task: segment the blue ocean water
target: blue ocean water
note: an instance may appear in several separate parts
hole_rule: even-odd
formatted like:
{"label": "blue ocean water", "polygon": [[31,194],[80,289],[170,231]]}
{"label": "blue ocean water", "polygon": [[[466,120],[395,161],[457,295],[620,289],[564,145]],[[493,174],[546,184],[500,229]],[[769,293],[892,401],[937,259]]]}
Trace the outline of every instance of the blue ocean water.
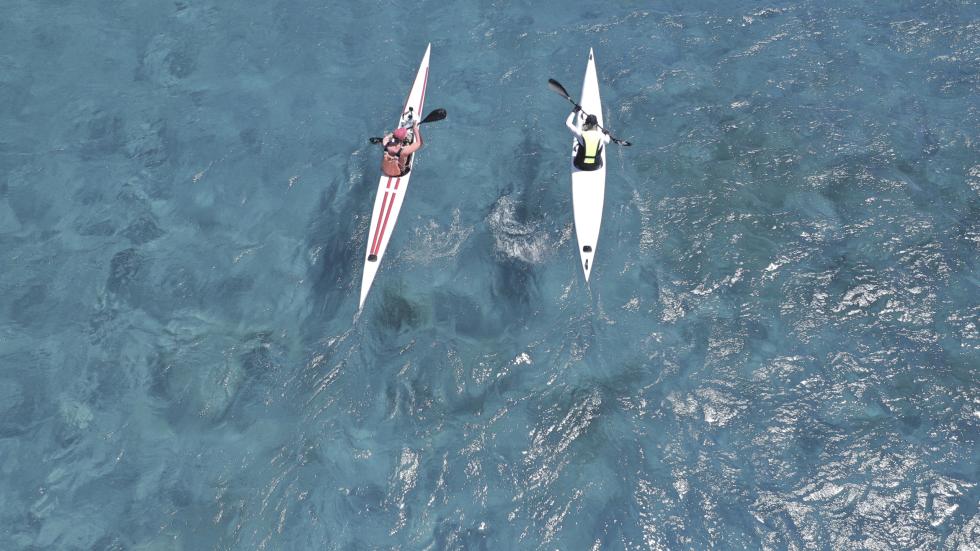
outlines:
{"label": "blue ocean water", "polygon": [[[6,0],[0,27],[0,549],[141,550],[272,549],[976,549],[980,540],[980,275],[980,7],[975,1],[569,2],[275,2]],[[427,108],[446,107],[449,119],[429,126],[398,225],[362,314],[354,315],[380,159],[367,140],[393,124],[427,43],[433,44]],[[609,149],[605,213],[591,284],[585,286],[575,250],[568,168],[567,104],[545,86],[550,76],[578,95],[589,46],[595,50],[608,127],[634,147]]]}

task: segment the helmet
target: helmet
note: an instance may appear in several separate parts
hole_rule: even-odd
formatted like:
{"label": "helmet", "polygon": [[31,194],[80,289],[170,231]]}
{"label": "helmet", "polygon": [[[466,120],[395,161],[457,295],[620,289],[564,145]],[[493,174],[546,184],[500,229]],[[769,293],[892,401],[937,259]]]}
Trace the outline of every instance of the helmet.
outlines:
{"label": "helmet", "polygon": [[407,136],[407,129],[402,127],[393,130],[393,137],[399,140],[404,140]]}
{"label": "helmet", "polygon": [[591,115],[591,114],[586,117],[585,124],[590,125],[597,125],[598,121],[596,115]]}

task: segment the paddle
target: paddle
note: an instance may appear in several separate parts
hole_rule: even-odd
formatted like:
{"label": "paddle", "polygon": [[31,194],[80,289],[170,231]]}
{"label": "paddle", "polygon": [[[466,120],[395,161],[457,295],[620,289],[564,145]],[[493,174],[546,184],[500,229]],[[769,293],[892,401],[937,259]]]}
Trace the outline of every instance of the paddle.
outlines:
{"label": "paddle", "polygon": [[[548,84],[551,89],[566,99],[578,109],[581,110],[581,106],[571,98],[567,91],[560,83],[553,79],[549,79]],[[631,142],[619,139],[611,135],[606,129],[601,126],[598,127],[605,132],[609,136],[612,141],[622,146],[632,146]]]}
{"label": "paddle", "polygon": [[[434,122],[445,119],[447,115],[446,109],[438,108],[431,112],[418,123],[419,124]],[[369,137],[369,142],[373,144],[378,144],[383,141],[383,137]]]}

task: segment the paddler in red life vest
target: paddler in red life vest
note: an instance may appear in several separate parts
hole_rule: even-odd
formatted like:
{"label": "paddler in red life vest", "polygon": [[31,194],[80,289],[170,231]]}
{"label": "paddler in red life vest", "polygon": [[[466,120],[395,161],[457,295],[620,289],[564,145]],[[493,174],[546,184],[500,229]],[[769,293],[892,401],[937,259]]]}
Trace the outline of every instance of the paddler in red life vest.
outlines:
{"label": "paddler in red life vest", "polygon": [[419,124],[415,122],[412,129],[413,139],[409,142],[407,128],[401,127],[384,136],[381,142],[384,150],[382,162],[382,171],[386,176],[397,177],[407,173],[409,160],[412,154],[421,148],[423,144],[422,137],[419,131]]}
{"label": "paddler in red life vest", "polygon": [[601,154],[604,148],[610,141],[609,134],[599,127],[597,117],[589,114],[580,128],[576,123],[577,114],[581,111],[581,107],[577,105],[566,121],[566,125],[577,139],[578,145],[573,162],[575,166],[581,170],[589,171],[601,168],[602,164]]}

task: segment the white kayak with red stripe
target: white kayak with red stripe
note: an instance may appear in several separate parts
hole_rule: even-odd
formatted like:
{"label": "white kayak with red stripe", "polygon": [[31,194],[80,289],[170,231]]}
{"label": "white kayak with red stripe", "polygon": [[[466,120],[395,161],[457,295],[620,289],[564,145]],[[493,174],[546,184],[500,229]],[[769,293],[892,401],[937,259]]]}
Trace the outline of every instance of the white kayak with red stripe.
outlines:
{"label": "white kayak with red stripe", "polygon": [[[390,239],[409,184],[416,153],[411,156],[408,166],[409,171],[399,177],[381,176],[372,214],[363,268],[359,307],[361,309],[378,270],[382,258]],[[413,85],[399,120],[399,125],[406,123],[405,116],[411,108],[414,117],[421,118],[424,103],[429,67],[431,43],[426,50]]]}
{"label": "white kayak with red stripe", "polygon": [[[587,283],[592,269],[602,217],[606,169],[605,164],[605,146],[599,156],[603,163],[599,169],[588,171],[579,170],[572,162],[571,169],[572,191],[574,223],[581,261]],[[593,50],[590,49],[583,85],[580,102],[582,109],[578,114],[580,127],[589,113],[596,116],[600,127],[604,125]],[[573,139],[572,159],[574,160],[578,140]]]}

